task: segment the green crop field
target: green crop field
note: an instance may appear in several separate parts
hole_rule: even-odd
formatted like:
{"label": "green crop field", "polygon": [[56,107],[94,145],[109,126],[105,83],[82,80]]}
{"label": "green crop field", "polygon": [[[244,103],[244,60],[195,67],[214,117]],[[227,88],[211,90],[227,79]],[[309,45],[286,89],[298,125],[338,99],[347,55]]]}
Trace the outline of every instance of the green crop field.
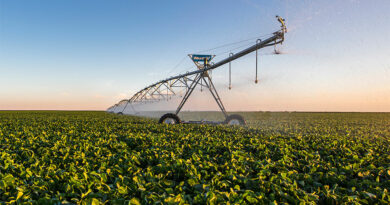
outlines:
{"label": "green crop field", "polygon": [[128,116],[120,116],[103,112],[15,111],[1,111],[0,119],[0,204],[16,203],[35,204],[343,204],[390,204],[390,114],[382,113],[275,113],[263,112],[242,114],[247,118],[248,126],[244,127],[197,125],[160,125],[154,120]]}

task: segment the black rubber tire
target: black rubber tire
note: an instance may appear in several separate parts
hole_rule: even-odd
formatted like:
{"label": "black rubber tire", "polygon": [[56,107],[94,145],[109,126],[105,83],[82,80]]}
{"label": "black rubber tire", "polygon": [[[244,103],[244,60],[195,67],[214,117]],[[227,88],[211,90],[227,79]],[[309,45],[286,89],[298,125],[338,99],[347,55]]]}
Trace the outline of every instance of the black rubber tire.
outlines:
{"label": "black rubber tire", "polygon": [[225,124],[229,125],[229,122],[232,120],[237,120],[239,123],[239,125],[246,125],[246,122],[242,116],[237,114],[232,114],[234,115],[230,115],[226,118],[225,123]]}
{"label": "black rubber tire", "polygon": [[176,122],[173,124],[180,124],[181,122],[179,117],[175,114],[171,113],[166,113],[168,114],[164,114],[159,120],[159,123],[162,124],[163,124],[166,119],[169,118],[173,119]]}
{"label": "black rubber tire", "polygon": [[123,115],[123,112],[119,112],[116,114],[120,115]]}

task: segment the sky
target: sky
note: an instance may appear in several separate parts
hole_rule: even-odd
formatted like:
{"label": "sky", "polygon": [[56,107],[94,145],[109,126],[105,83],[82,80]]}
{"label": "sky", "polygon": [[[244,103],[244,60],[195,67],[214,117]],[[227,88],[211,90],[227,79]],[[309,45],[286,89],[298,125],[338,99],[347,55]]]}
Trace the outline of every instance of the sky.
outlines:
{"label": "sky", "polygon": [[[361,1],[357,0],[301,1],[285,0],[268,1],[264,0],[155,1],[105,0],[86,1],[69,0],[0,0],[0,110],[104,110],[122,99],[131,97],[134,93],[148,85],[170,76],[195,69],[187,55],[234,42],[250,39],[255,43],[256,37],[267,35],[279,29],[275,14],[285,18],[288,30],[285,42],[278,48],[284,55],[272,55],[272,48],[259,51],[259,67],[260,83],[254,85],[255,54],[250,54],[232,63],[232,91],[227,90],[227,66],[223,66],[213,72],[215,83],[228,110],[259,111],[325,111],[390,112],[390,0]],[[209,98],[196,95],[188,110],[211,110],[215,107]],[[218,54],[215,61],[228,57],[226,52],[237,50],[225,47],[218,50],[211,50],[209,54]],[[241,46],[252,42],[247,41]]]}

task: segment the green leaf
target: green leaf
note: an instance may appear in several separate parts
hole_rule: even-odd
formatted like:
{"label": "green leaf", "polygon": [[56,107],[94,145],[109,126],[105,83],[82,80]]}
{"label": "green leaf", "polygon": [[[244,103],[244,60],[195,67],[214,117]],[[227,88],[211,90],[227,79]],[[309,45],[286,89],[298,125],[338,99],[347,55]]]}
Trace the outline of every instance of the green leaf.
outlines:
{"label": "green leaf", "polygon": [[247,201],[253,204],[257,204],[258,202],[259,201],[255,198],[251,196],[247,196],[246,199]]}
{"label": "green leaf", "polygon": [[287,177],[287,173],[281,173],[282,178],[286,178]]}
{"label": "green leaf", "polygon": [[15,180],[13,176],[11,174],[7,174],[3,179],[3,180],[7,186],[11,186],[14,185]]}
{"label": "green leaf", "polygon": [[7,187],[7,185],[5,181],[4,180],[0,180],[0,190],[5,190]]}
{"label": "green leaf", "polygon": [[138,198],[132,198],[129,203],[129,205],[141,205],[141,204]]}
{"label": "green leaf", "polygon": [[91,205],[99,205],[100,203],[100,201],[98,199],[94,198],[92,198]]}
{"label": "green leaf", "polygon": [[235,185],[234,188],[236,190],[240,190],[240,186],[239,185]]}
{"label": "green leaf", "polygon": [[17,195],[16,201],[17,200],[23,196],[23,192],[19,191]]}
{"label": "green leaf", "polygon": [[86,193],[82,193],[81,198],[84,198],[88,196],[88,194],[89,194],[93,191],[89,189]]}
{"label": "green leaf", "polygon": [[188,179],[187,181],[190,186],[193,186],[197,184],[197,182],[193,179]]}
{"label": "green leaf", "polygon": [[128,192],[127,191],[127,187],[125,186],[119,186],[118,188],[118,192],[121,194],[127,194]]}

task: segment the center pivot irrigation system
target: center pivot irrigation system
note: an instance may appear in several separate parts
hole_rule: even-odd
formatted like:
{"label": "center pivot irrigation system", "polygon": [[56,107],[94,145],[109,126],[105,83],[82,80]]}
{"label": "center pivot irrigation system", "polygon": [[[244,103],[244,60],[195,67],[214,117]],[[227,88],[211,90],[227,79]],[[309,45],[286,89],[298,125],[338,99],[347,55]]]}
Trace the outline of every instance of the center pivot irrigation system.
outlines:
{"label": "center pivot irrigation system", "polygon": [[[171,99],[172,96],[182,96],[181,101],[176,110],[175,113],[169,113],[165,114],[160,118],[159,123],[173,124],[186,123],[206,123],[219,124],[240,125],[244,125],[245,121],[243,117],[236,114],[228,115],[209,74],[210,71],[228,63],[229,63],[229,89],[231,89],[231,68],[230,63],[235,60],[248,54],[256,51],[256,74],[255,83],[258,83],[257,74],[257,51],[263,48],[280,44],[284,41],[284,35],[287,31],[284,19],[276,15],[277,20],[281,23],[281,29],[273,33],[272,36],[264,40],[258,39],[255,44],[235,54],[230,53],[228,58],[226,58],[216,63],[210,63],[215,56],[216,55],[208,55],[190,54],[189,56],[198,68],[197,70],[165,79],[148,86],[134,94],[130,99],[125,99],[107,109],[107,111],[112,113],[123,114],[126,109],[130,107],[136,115],[135,105]],[[184,122],[179,119],[178,115],[182,108],[198,85],[199,85],[208,89],[224,115],[226,120],[222,122],[216,122],[194,121]],[[278,53],[275,48],[275,54],[280,54]]]}

